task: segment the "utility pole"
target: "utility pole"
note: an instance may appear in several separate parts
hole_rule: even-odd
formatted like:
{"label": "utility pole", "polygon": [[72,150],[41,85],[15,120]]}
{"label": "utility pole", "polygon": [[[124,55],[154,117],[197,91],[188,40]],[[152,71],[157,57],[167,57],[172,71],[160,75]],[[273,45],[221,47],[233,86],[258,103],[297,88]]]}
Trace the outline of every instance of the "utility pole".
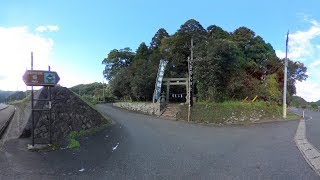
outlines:
{"label": "utility pole", "polygon": [[191,55],[189,67],[189,80],[190,88],[189,86],[190,96],[190,107],[194,106],[193,105],[193,38],[191,38]]}
{"label": "utility pole", "polygon": [[[48,93],[49,99],[48,97],[49,103],[49,144],[52,144],[52,126],[51,128],[52,124],[52,98],[51,91],[52,93],[51,88],[52,87],[48,87]],[[51,67],[49,65],[48,67],[48,71],[51,71]]]}
{"label": "utility pole", "polygon": [[[35,127],[34,118],[34,90],[32,85],[31,87],[31,107],[32,123],[32,146],[34,146],[34,131]],[[31,70],[33,70],[33,52],[31,52]]]}
{"label": "utility pole", "polygon": [[283,118],[286,119],[287,111],[286,112],[287,106],[287,102],[286,98],[287,90],[287,73],[288,59],[287,54],[288,56],[288,45],[289,35],[289,31],[287,32],[286,45],[286,52],[284,66],[284,79],[283,96]]}

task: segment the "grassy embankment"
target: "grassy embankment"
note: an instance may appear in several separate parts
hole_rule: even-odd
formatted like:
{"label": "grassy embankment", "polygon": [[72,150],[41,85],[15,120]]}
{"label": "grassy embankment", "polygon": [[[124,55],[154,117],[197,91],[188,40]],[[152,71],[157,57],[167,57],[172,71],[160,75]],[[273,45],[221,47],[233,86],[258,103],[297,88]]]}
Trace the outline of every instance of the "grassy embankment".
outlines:
{"label": "grassy embankment", "polygon": [[[225,124],[244,124],[264,122],[273,121],[282,121],[282,107],[272,103],[260,101],[256,102],[246,102],[230,101],[228,102],[219,103],[199,102],[195,103],[191,111],[191,121],[202,123]],[[181,112],[177,116],[178,120],[187,120],[188,105],[181,106]],[[287,120],[301,119],[300,117],[294,114],[288,112]]]}

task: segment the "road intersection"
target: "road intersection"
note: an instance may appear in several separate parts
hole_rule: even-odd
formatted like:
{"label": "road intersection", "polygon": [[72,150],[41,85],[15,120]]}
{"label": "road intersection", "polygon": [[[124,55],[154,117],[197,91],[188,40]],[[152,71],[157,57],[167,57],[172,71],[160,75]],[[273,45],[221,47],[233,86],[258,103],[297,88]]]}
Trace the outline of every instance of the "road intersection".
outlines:
{"label": "road intersection", "polygon": [[[56,152],[42,153],[29,152],[25,149],[26,145],[31,140],[27,139],[12,140],[6,143],[5,149],[0,154],[0,179],[54,179],[58,178],[99,179],[232,179],[319,179],[317,173],[310,167],[297,147],[294,138],[300,121],[293,121],[257,124],[245,126],[232,126],[212,127],[184,122],[167,120],[151,116],[130,112],[107,105],[97,105],[99,110],[112,118],[115,123],[93,136],[82,138],[80,149],[62,149]],[[311,143],[317,144],[314,139],[310,138]],[[308,119],[305,124],[308,130],[309,123]]]}

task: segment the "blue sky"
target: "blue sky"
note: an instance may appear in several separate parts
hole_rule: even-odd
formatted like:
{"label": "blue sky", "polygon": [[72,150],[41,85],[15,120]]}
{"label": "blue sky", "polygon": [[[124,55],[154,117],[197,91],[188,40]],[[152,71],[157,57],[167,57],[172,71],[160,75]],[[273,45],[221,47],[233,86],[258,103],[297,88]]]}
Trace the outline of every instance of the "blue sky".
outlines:
{"label": "blue sky", "polygon": [[167,0],[159,1],[146,0],[128,1],[93,1],[66,0],[46,1],[0,1],[0,49],[5,53],[0,53],[0,89],[9,90],[26,89],[21,79],[22,74],[29,67],[30,51],[34,51],[35,68],[44,69],[50,64],[52,69],[58,72],[61,78],[60,84],[69,87],[80,83],[103,82],[101,62],[111,49],[129,47],[135,50],[141,42],[150,43],[151,39],[157,30],[163,27],[172,35],[185,21],[192,18],[197,20],[205,27],[215,24],[230,32],[241,26],[245,26],[251,29],[258,35],[262,36],[266,42],[271,43],[279,56],[284,56],[286,31],[290,30],[290,57],[303,62],[308,68],[309,79],[305,82],[297,84],[297,94],[311,101],[320,99],[320,75],[319,71],[320,65],[320,14],[318,10],[320,4],[318,0],[303,1],[299,0],[258,1],[254,0],[230,1],[199,0],[195,1],[172,1]]}

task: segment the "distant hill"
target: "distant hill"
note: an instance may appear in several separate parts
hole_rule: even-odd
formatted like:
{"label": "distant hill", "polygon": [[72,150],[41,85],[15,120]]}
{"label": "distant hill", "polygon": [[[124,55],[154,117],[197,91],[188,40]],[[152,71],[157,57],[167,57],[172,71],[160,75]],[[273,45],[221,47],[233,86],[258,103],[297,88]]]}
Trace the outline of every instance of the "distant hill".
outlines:
{"label": "distant hill", "polygon": [[17,91],[7,97],[5,100],[6,102],[10,102],[18,100],[21,100],[25,98],[26,96],[26,92],[21,91]]}
{"label": "distant hill", "polygon": [[[94,82],[95,83],[87,84],[81,84],[74,86],[70,88],[69,89],[77,94],[82,95],[80,96],[84,95],[95,96],[102,94],[103,85],[102,83]],[[106,84],[104,88],[106,88],[107,85]]]}
{"label": "distant hill", "polygon": [[8,97],[14,93],[16,92],[14,91],[4,91],[0,90],[0,103],[5,102],[7,97]]}
{"label": "distant hill", "polygon": [[290,106],[297,107],[303,107],[303,106],[305,107],[309,105],[309,104],[306,100],[301,97],[297,96],[292,96],[291,103],[290,101]]}
{"label": "distant hill", "polygon": [[313,103],[317,104],[319,107],[320,105],[320,100],[319,100]]}

